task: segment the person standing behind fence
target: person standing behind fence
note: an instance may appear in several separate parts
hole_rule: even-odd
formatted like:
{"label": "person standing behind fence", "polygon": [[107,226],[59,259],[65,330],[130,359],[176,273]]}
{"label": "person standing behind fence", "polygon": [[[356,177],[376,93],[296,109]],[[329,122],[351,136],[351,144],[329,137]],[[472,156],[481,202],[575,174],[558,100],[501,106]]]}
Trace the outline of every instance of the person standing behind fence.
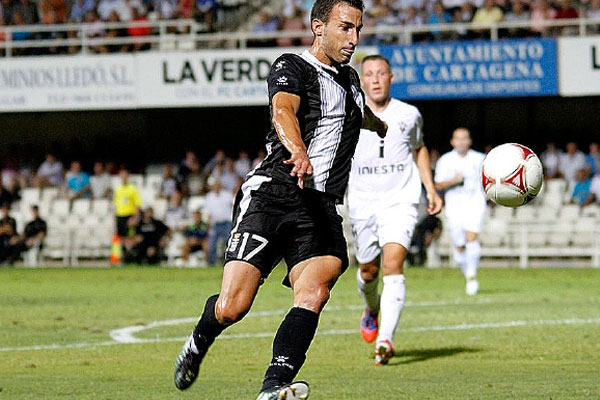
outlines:
{"label": "person standing behind fence", "polygon": [[206,195],[204,212],[208,218],[210,227],[209,236],[209,264],[214,265],[217,260],[217,249],[219,241],[227,242],[231,227],[232,212],[234,197],[231,191],[222,189],[220,181],[215,181],[210,192]]}

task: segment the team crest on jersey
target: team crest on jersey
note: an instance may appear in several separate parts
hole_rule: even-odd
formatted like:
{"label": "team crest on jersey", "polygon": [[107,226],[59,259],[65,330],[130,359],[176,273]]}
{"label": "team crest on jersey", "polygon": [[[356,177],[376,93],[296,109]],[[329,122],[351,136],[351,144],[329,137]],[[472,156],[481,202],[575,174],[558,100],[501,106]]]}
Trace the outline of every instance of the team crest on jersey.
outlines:
{"label": "team crest on jersey", "polygon": [[279,78],[278,76],[276,83],[279,85],[287,85],[288,83],[288,78],[285,76],[280,76]]}
{"label": "team crest on jersey", "polygon": [[277,62],[274,67],[276,72],[281,70],[284,66],[285,62],[285,60],[280,60],[282,61]]}
{"label": "team crest on jersey", "polygon": [[241,235],[241,233],[234,233],[232,237],[229,245],[227,251],[231,252],[235,252],[240,241]]}

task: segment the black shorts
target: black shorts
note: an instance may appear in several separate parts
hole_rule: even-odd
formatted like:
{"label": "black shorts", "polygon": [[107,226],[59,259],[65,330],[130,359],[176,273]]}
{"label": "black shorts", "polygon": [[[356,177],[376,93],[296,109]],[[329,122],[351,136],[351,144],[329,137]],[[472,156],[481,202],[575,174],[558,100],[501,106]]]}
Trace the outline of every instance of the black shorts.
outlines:
{"label": "black shorts", "polygon": [[120,237],[129,237],[129,229],[128,222],[131,217],[132,216],[118,216],[116,217],[116,221],[117,235]]}
{"label": "black shorts", "polygon": [[[347,245],[343,233],[342,218],[337,212],[335,198],[331,196],[312,189],[300,189],[296,186],[272,181],[267,176],[253,176],[246,181],[237,193],[233,217],[233,228],[230,235],[225,256],[225,262],[236,260],[248,262],[260,270],[265,279],[283,258],[289,271],[297,264],[312,257],[328,255],[338,257],[342,262],[342,273],[348,266]],[[286,274],[283,284],[289,287],[289,280]]]}

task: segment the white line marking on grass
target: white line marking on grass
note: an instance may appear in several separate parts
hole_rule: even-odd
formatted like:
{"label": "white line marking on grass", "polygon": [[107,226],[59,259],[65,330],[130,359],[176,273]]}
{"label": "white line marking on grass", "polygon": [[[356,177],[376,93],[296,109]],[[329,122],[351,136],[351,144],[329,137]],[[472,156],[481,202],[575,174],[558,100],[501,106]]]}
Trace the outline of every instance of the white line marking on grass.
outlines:
{"label": "white line marking on grass", "polygon": [[[198,318],[181,318],[175,319],[159,321],[155,321],[145,325],[136,325],[117,329],[110,331],[110,337],[115,341],[122,343],[144,343],[144,339],[137,339],[134,334],[144,330],[152,329],[156,327],[178,325],[192,323],[196,322]],[[482,299],[474,302],[465,302],[460,300],[448,301],[426,302],[419,302],[415,303],[407,302],[405,306],[410,307],[440,306],[455,305],[478,304],[489,304],[490,300]],[[251,312],[244,318],[263,317],[268,316],[285,315],[290,309],[281,309],[268,311]],[[364,306],[352,305],[354,306],[331,306],[325,308],[324,312],[335,311],[350,311],[363,310]]]}

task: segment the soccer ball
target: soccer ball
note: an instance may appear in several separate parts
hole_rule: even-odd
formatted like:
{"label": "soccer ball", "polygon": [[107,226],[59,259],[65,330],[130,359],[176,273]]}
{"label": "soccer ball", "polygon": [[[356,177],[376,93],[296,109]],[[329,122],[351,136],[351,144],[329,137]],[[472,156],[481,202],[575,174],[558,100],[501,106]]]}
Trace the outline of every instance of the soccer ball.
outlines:
{"label": "soccer ball", "polygon": [[516,143],[506,143],[493,148],[484,159],[481,172],[482,184],[487,197],[497,204],[507,207],[518,207],[528,203],[536,197],[542,188],[543,178],[543,170],[541,162],[535,153],[527,147]]}

